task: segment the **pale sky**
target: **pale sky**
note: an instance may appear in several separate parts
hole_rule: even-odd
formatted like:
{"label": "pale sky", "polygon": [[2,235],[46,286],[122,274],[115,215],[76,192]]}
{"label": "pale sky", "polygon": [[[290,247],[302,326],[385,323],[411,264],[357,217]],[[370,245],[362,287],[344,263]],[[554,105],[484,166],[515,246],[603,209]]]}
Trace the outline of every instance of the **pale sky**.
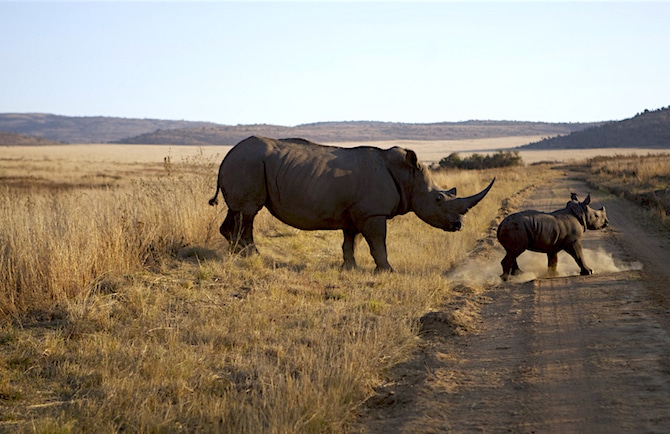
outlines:
{"label": "pale sky", "polygon": [[40,112],[72,116],[108,116],[218,122],[231,125],[263,123],[293,125],[315,122],[366,120],[421,123],[475,119],[560,122],[581,122],[626,119],[645,109],[656,109],[670,105],[670,2],[403,2],[268,2],[37,2],[0,0],[0,113]]}

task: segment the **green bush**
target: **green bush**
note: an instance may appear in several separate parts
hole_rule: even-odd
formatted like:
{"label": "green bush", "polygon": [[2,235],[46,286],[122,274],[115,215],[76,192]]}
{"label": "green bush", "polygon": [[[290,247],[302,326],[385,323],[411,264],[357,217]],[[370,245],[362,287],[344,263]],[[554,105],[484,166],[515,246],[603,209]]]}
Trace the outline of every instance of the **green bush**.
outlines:
{"label": "green bush", "polygon": [[491,155],[484,155],[476,153],[468,157],[462,159],[458,153],[453,153],[446,157],[440,160],[439,165],[442,168],[454,168],[470,170],[477,169],[486,169],[504,167],[518,166],[523,165],[523,161],[518,151],[498,151]]}

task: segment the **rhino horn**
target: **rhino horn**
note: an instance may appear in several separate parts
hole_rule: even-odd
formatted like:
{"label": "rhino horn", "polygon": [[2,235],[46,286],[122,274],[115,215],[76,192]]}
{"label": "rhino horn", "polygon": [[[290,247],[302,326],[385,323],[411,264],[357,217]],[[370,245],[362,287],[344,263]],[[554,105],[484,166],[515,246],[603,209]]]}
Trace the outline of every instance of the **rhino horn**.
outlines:
{"label": "rhino horn", "polygon": [[461,198],[457,198],[453,200],[452,205],[457,209],[459,214],[464,214],[481,201],[486,195],[494,184],[496,178],[494,178],[487,187],[479,193],[472,196]]}

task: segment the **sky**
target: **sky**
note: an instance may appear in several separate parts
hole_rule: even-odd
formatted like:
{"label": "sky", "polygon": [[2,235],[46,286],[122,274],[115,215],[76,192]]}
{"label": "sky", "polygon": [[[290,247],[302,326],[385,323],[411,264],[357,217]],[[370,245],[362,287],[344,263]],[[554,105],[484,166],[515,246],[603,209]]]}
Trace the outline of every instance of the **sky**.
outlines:
{"label": "sky", "polygon": [[41,2],[0,0],[0,113],[47,113],[71,116],[104,116],[217,122],[221,124],[274,124],[290,126],[321,121],[452,122],[471,120],[504,120],[558,122],[585,122],[627,119],[642,111],[670,106],[670,2],[563,2],[347,1],[255,1],[237,2],[113,1]]}

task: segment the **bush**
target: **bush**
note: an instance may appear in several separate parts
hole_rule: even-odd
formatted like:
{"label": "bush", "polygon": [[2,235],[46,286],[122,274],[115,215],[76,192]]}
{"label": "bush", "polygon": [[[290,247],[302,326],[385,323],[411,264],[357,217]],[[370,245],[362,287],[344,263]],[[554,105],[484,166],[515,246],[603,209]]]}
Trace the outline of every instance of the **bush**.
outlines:
{"label": "bush", "polygon": [[440,160],[439,165],[442,168],[454,168],[470,170],[475,169],[485,169],[505,167],[519,166],[523,165],[523,161],[518,151],[498,151],[491,155],[483,155],[476,153],[462,160],[458,153],[453,153],[446,157]]}

